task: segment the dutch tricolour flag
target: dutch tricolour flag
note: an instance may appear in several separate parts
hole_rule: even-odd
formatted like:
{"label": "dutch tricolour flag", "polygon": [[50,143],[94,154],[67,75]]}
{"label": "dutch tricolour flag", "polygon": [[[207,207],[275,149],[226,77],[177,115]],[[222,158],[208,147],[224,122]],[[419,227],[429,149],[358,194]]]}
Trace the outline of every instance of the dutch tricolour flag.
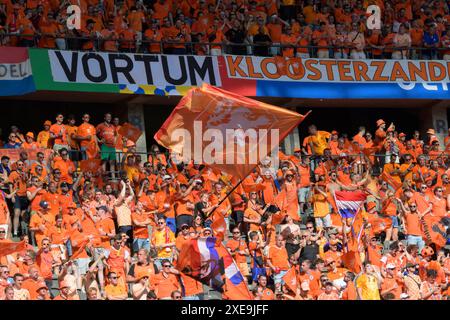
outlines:
{"label": "dutch tricolour flag", "polygon": [[335,199],[336,205],[340,215],[344,218],[354,218],[360,209],[362,205],[366,199],[366,194],[362,191],[359,190],[355,191],[335,191]]}
{"label": "dutch tricolour flag", "polygon": [[33,79],[30,61],[27,48],[5,47],[0,47],[0,96],[8,96],[21,95],[35,91],[35,87]]}

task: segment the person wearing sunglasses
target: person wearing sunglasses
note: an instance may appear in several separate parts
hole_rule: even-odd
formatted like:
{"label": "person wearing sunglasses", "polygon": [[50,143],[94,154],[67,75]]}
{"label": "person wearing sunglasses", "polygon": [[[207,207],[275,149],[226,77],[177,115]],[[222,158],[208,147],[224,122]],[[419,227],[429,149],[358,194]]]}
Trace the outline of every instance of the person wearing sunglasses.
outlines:
{"label": "person wearing sunglasses", "polygon": [[236,226],[232,231],[232,238],[227,242],[226,247],[234,259],[240,270],[243,276],[246,277],[250,275],[249,269],[247,261],[247,257],[250,255],[248,247],[245,241],[241,237],[241,232]]}
{"label": "person wearing sunglasses", "polygon": [[105,294],[106,300],[126,300],[128,297],[128,295],[124,286],[125,285],[119,284],[118,278],[119,280],[119,278],[116,272],[110,272],[108,275],[109,284],[105,286]]}
{"label": "person wearing sunglasses", "polygon": [[21,143],[17,141],[17,135],[13,133],[10,133],[9,137],[8,135],[8,140],[3,146],[4,149],[17,149],[21,147]]}
{"label": "person wearing sunglasses", "polygon": [[401,208],[400,217],[402,219],[402,223],[405,228],[407,241],[407,245],[417,245],[420,252],[425,245],[425,241],[422,237],[422,232],[421,227],[422,223],[421,220],[426,212],[422,213],[418,211],[416,202],[412,202],[406,205],[398,198],[398,202]]}
{"label": "person wearing sunglasses", "polygon": [[179,275],[179,271],[172,267],[171,263],[168,259],[162,260],[162,271],[155,275],[154,279],[155,283],[155,291],[157,295],[160,300],[171,300],[171,295],[173,291],[177,290],[181,291],[181,286],[178,280],[177,275]]}
{"label": "person wearing sunglasses", "polygon": [[161,269],[162,260],[166,259],[171,262],[173,258],[175,247],[175,236],[171,229],[167,226],[165,217],[161,215],[158,217],[157,222],[156,230],[153,232],[151,242],[151,247],[156,249],[158,252],[157,258],[155,259],[155,263],[160,271]]}
{"label": "person wearing sunglasses", "polygon": [[176,290],[172,292],[171,295],[172,300],[182,300],[182,295],[180,291],[178,290]]}

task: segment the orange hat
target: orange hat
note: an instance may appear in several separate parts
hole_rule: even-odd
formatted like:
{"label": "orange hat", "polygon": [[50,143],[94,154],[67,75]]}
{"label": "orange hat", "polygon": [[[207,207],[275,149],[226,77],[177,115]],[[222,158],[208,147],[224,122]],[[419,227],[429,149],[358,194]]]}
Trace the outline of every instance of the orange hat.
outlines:
{"label": "orange hat", "polygon": [[287,172],[286,170],[286,175],[294,175],[293,171],[292,170],[288,170]]}
{"label": "orange hat", "polygon": [[385,124],[385,121],[381,119],[380,119],[376,121],[376,125],[378,126],[382,126],[380,125]]}
{"label": "orange hat", "polygon": [[394,128],[392,127],[390,127],[385,131],[390,132],[394,132]]}
{"label": "orange hat", "polygon": [[49,289],[48,288],[45,282],[39,282],[37,287],[36,288],[36,292],[43,288]]}
{"label": "orange hat", "polygon": [[51,126],[52,125],[51,121],[47,120],[44,122],[44,126],[48,126],[46,125]]}
{"label": "orange hat", "polygon": [[434,135],[435,134],[435,130],[433,129],[428,129],[427,132],[427,134],[431,134]]}
{"label": "orange hat", "polygon": [[334,259],[330,257],[328,257],[327,259],[326,257],[325,264],[326,265],[328,265],[332,263],[333,261],[334,263]]}
{"label": "orange hat", "polygon": [[149,277],[149,273],[147,271],[143,270],[138,272],[137,271],[136,278],[137,279],[139,280],[145,277]]}
{"label": "orange hat", "polygon": [[403,137],[407,135],[406,134],[402,132],[399,134],[399,137]]}
{"label": "orange hat", "polygon": [[338,135],[338,132],[335,130],[334,130],[330,132],[332,133],[330,134],[334,135]]}
{"label": "orange hat", "polygon": [[29,137],[33,138],[34,140],[34,133],[32,132],[27,132],[26,136]]}
{"label": "orange hat", "polygon": [[301,149],[299,148],[295,148],[293,151],[294,153],[301,152]]}
{"label": "orange hat", "polygon": [[422,249],[421,254],[424,257],[428,257],[433,255],[434,254],[434,250],[431,247],[427,246]]}

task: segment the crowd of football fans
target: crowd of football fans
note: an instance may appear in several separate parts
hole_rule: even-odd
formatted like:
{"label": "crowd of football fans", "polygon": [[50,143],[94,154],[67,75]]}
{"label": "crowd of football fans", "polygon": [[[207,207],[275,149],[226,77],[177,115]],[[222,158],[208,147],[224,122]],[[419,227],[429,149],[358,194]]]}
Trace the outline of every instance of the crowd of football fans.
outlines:
{"label": "crowd of football fans", "polygon": [[[432,0],[300,0],[157,0],[133,0],[79,1],[1,0],[0,5],[0,45],[82,50],[159,53],[173,54],[219,55],[224,54],[297,57],[371,59],[450,59],[449,7],[446,1]],[[79,27],[65,9],[72,4],[79,5],[81,10]],[[68,21],[74,25],[74,29],[68,27]]]}
{"label": "crowd of football fans", "polygon": [[[173,158],[154,145],[148,155],[135,153],[135,145],[119,134],[119,119],[106,114],[103,122],[94,127],[87,113],[80,120],[59,114],[54,123],[46,121],[42,132],[23,134],[17,126],[12,126],[8,138],[1,146],[0,184],[0,297],[7,300],[64,299],[114,300],[137,299],[209,299],[218,293],[176,269],[176,262],[184,243],[198,237],[218,237],[217,219],[223,219],[226,229],[223,241],[256,299],[327,300],[410,299],[441,300],[449,297],[450,258],[447,247],[450,194],[448,155],[440,145],[433,129],[428,130],[424,140],[417,131],[411,137],[379,119],[374,135],[361,126],[356,134],[321,131],[311,125],[302,145],[289,156],[280,151],[281,166],[277,171],[269,169],[270,162],[261,163],[235,190],[235,178],[212,167],[190,163],[174,163]],[[364,191],[368,195],[358,213],[359,221],[343,218],[334,199],[335,191]],[[425,232],[424,219],[439,218],[437,223]],[[82,164],[96,159],[100,157],[101,165],[86,168]],[[16,251],[1,251],[15,243],[25,245]],[[90,142],[99,146],[97,154],[88,152]],[[351,264],[347,258],[352,251],[357,256]],[[18,149],[19,159],[12,160],[10,156]],[[444,143],[449,145],[450,135]]]}

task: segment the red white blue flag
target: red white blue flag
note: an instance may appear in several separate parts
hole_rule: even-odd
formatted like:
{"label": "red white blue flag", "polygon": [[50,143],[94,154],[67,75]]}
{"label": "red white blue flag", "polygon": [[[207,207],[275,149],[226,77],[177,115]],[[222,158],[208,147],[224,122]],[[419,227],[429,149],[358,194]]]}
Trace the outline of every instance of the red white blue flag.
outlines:
{"label": "red white blue flag", "polygon": [[205,238],[192,239],[184,244],[180,253],[176,268],[181,272],[201,282],[222,293],[230,299],[237,300],[248,300],[253,298],[247,287],[245,280],[235,262],[230,254],[220,241],[215,238],[209,237]]}
{"label": "red white blue flag", "polygon": [[335,191],[335,198],[336,206],[340,215],[344,218],[354,218],[359,211],[362,205],[366,199],[366,194],[362,191],[359,190],[355,191]]}
{"label": "red white blue flag", "polygon": [[0,96],[10,96],[27,94],[36,90],[33,79],[30,61],[28,54],[27,48],[11,47],[0,47]]}

